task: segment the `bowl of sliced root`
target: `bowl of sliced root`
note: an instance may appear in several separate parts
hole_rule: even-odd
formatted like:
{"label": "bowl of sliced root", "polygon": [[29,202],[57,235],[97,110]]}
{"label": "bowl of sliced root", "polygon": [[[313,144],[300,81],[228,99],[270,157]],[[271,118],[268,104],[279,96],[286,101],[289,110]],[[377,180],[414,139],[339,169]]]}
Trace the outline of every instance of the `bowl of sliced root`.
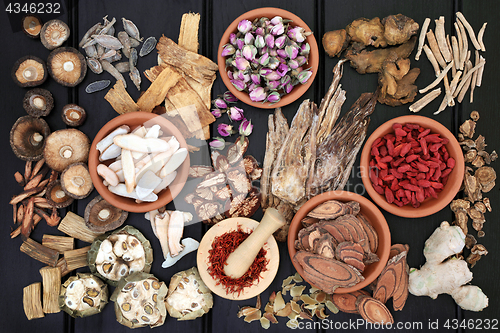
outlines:
{"label": "bowl of sliced root", "polygon": [[362,289],[377,279],[388,261],[391,244],[389,227],[383,215],[377,207],[367,199],[357,194],[345,191],[332,191],[320,194],[307,201],[299,210],[294,217],[291,223],[288,236],[288,249],[293,264],[300,275],[313,286],[329,294],[336,293],[348,293]]}
{"label": "bowl of sliced root", "polygon": [[179,130],[170,122],[163,117],[155,114],[143,112],[133,112],[116,117],[103,126],[95,137],[90,150],[89,159],[89,169],[95,188],[104,199],[115,207],[131,212],[147,212],[160,208],[173,200],[181,191],[187,179],[190,165],[187,144]]}

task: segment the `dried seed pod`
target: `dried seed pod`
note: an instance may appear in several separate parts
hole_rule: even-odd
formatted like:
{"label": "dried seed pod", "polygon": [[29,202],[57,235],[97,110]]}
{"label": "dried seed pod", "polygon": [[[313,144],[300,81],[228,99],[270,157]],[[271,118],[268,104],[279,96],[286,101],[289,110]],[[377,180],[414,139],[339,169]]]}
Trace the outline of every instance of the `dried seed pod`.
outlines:
{"label": "dried seed pod", "polygon": [[63,122],[69,126],[76,127],[82,125],[86,118],[86,112],[81,106],[74,104],[68,104],[63,107],[61,115],[62,117]]}
{"label": "dried seed pod", "polygon": [[87,64],[83,55],[77,50],[71,47],[61,47],[51,52],[48,57],[47,64],[48,72],[55,81],[64,86],[73,87],[79,84],[85,77],[87,69]]}
{"label": "dried seed pod", "polygon": [[92,57],[88,57],[86,58],[87,64],[88,66],[93,73],[97,74],[101,74],[103,71],[103,69],[101,61],[99,59]]}
{"label": "dried seed pod", "polygon": [[35,88],[28,91],[26,93],[23,100],[23,107],[29,115],[34,117],[47,116],[50,112],[54,106],[54,102],[52,94],[48,90],[39,88]]}
{"label": "dried seed pod", "polygon": [[122,21],[124,29],[130,37],[131,37],[139,41],[141,41],[144,39],[140,37],[140,34],[138,29],[136,25],[131,21],[124,18],[122,18]]}
{"label": "dried seed pod", "polygon": [[139,53],[139,56],[142,57],[148,54],[155,48],[157,41],[155,37],[151,36],[145,40],[141,49]]}
{"label": "dried seed pod", "polygon": [[56,19],[48,21],[44,24],[40,32],[40,38],[42,43],[47,49],[52,50],[60,46],[69,38],[70,32],[69,27],[63,21]]}
{"label": "dried seed pod", "polygon": [[72,276],[62,284],[59,296],[59,304],[60,308],[74,318],[79,317],[85,317],[99,313],[103,310],[108,301],[108,292],[107,285],[97,277],[89,273],[77,273],[77,276]]}
{"label": "dried seed pod", "polygon": [[99,80],[101,81],[96,81],[91,83],[86,87],[85,91],[88,93],[92,93],[106,89],[110,84],[112,82],[109,80]]}
{"label": "dried seed pod", "polygon": [[10,145],[15,155],[19,158],[26,161],[34,161],[41,160],[44,155],[44,149],[47,140],[50,135],[50,130],[48,125],[43,119],[30,116],[22,116],[14,124],[10,132]]}
{"label": "dried seed pod", "polygon": [[40,85],[47,79],[48,75],[47,68],[45,62],[41,59],[37,57],[33,56],[26,56],[19,59],[14,65],[11,72],[11,76],[16,84],[22,87],[32,87]]}

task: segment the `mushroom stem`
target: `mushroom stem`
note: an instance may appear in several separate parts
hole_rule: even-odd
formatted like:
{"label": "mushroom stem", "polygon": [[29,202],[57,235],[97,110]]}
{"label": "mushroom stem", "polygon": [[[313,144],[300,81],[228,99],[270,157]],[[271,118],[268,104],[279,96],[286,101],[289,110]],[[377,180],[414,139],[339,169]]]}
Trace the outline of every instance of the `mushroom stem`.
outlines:
{"label": "mushroom stem", "polygon": [[43,137],[40,133],[36,132],[31,136],[31,143],[35,146],[39,144],[43,141]]}

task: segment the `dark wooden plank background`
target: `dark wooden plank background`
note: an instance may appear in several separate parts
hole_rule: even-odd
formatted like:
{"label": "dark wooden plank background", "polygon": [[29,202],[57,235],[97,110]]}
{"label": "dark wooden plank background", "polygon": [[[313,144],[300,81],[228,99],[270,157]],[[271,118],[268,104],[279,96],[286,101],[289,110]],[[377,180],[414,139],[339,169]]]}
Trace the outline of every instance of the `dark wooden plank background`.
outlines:
{"label": "dark wooden plank background", "polygon": [[[475,90],[475,100],[473,104],[466,102],[449,109],[437,116],[431,115],[441,101],[434,101],[419,114],[438,120],[454,133],[473,109],[481,113],[476,132],[485,135],[489,151],[500,148],[500,141],[497,128],[500,117],[497,108],[499,99],[497,79],[500,75],[498,49],[495,37],[500,27],[497,18],[500,3],[496,0],[418,1],[319,0],[313,1],[260,0],[248,1],[228,0],[140,1],[80,1],[72,0],[63,4],[63,13],[59,17],[70,25],[72,35],[67,44],[75,47],[87,29],[106,15],[117,18],[119,28],[123,17],[134,20],[143,36],[167,36],[177,41],[181,16],[185,12],[198,12],[202,15],[200,33],[200,53],[215,60],[219,40],[228,25],[238,16],[251,9],[267,6],[280,7],[299,15],[314,32],[320,46],[320,65],[318,74],[312,86],[300,100],[282,109],[290,121],[300,102],[307,98],[319,103],[332,79],[332,70],[337,61],[326,56],[321,47],[321,38],[324,32],[342,28],[355,19],[361,17],[384,17],[392,14],[403,13],[421,24],[427,16],[434,19],[445,15],[447,32],[451,34],[456,11],[461,10],[477,32],[484,21],[488,23],[485,38],[487,63],[482,87]],[[12,194],[19,190],[12,176],[16,171],[24,169],[24,163],[15,157],[8,144],[10,128],[17,118],[23,115],[22,100],[26,90],[15,85],[10,77],[11,67],[18,58],[31,53],[45,60],[49,53],[38,41],[29,39],[12,24],[18,22],[4,10],[9,2],[5,0],[0,19],[2,50],[0,56],[1,98],[0,149],[3,153],[0,214],[3,222],[0,228],[0,254],[4,264],[1,268],[0,283],[3,292],[0,304],[1,332],[124,332],[129,330],[116,322],[112,303],[108,305],[101,314],[83,319],[73,319],[63,313],[48,315],[42,319],[27,321],[22,306],[22,288],[41,279],[38,270],[43,266],[19,251],[20,239],[10,239],[12,209],[8,202]],[[471,320],[475,324],[454,330],[461,332],[470,332],[483,320],[500,320],[499,309],[500,288],[497,280],[500,273],[497,257],[500,253],[499,236],[499,193],[497,187],[488,194],[492,202],[493,212],[487,214],[486,237],[480,240],[490,252],[472,269],[474,276],[473,284],[480,286],[490,299],[490,307],[479,313],[462,311],[447,294],[434,299],[410,296],[403,311],[393,313],[396,322],[406,324],[407,328],[422,322],[422,329],[408,329],[404,331],[430,332],[429,322],[439,322],[439,331],[448,331],[442,325],[448,320]],[[55,108],[46,119],[52,130],[66,128],[60,117],[61,107],[70,102],[78,103],[88,111],[88,119],[80,129],[92,138],[104,123],[117,115],[103,98],[105,91],[88,95],[83,90],[88,83],[100,79],[111,79],[108,74],[95,75],[89,71],[83,83],[75,89],[64,88],[49,78],[42,86],[53,93],[56,103]],[[254,301],[231,302],[214,296],[214,307],[208,314],[194,321],[178,322],[171,317],[158,331],[181,332],[226,332],[263,331],[258,322],[248,324],[235,316],[240,306],[252,305]],[[406,243],[411,246],[408,260],[410,267],[418,267],[424,263],[422,252],[424,242],[441,221],[453,219],[451,211],[447,208],[432,216],[416,219],[405,219],[383,212],[391,229],[393,243]],[[152,272],[168,284],[171,276],[178,271],[188,269],[196,264],[195,254],[190,254],[172,268],[161,269],[161,249],[142,214],[130,214],[127,222],[141,230],[153,244],[155,256]],[[362,93],[376,90],[377,75],[359,75],[346,64],[341,84],[347,92],[344,113]],[[261,110],[240,104],[255,125],[249,151],[261,164],[264,157],[268,110]],[[276,279],[262,295],[264,302],[273,290],[280,290],[282,280],[295,272],[283,243],[280,247],[281,264]],[[369,133],[388,119],[410,113],[406,106],[394,108],[377,104],[369,129]],[[416,85],[423,87],[433,80],[434,76],[431,66],[424,57],[417,63],[412,56],[412,65],[422,68]],[[348,323],[358,323],[359,316],[340,313],[329,317],[328,325],[344,325],[340,331],[352,330]],[[365,195],[359,176],[359,161],[355,166],[346,189]],[[186,228],[184,235],[200,239],[207,228],[199,223]],[[44,233],[59,234],[56,230],[41,223],[33,232],[33,239],[40,241]],[[139,60],[138,67],[141,72],[155,64],[156,56],[152,54]],[[82,215],[86,205],[96,193],[67,208]],[[219,77],[214,84],[213,97],[226,91]],[[287,331],[285,318],[280,318],[280,324],[271,326],[273,331]],[[138,99],[139,93],[132,87],[129,91],[134,99]],[[375,331],[360,324],[358,331]],[[208,152],[204,151],[199,160],[206,160]],[[143,90],[149,85],[143,76]],[[326,331],[326,325],[312,331]],[[254,217],[259,220],[263,213],[259,211]],[[181,203],[177,203],[178,210],[185,208]],[[78,241],[77,247],[88,245]],[[216,136],[215,125],[212,132]]]}

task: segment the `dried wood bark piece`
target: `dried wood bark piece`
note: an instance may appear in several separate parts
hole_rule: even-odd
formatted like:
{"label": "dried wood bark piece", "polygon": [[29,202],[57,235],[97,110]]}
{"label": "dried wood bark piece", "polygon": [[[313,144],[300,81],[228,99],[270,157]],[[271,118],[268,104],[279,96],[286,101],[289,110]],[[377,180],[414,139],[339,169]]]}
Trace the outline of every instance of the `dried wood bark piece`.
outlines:
{"label": "dried wood bark piece", "polygon": [[62,253],[62,252],[75,249],[74,248],[74,238],[71,237],[59,236],[44,234],[42,238],[42,245],[55,250]]}
{"label": "dried wood bark piece", "polygon": [[182,15],[180,30],[178,41],[178,45],[183,48],[194,53],[198,53],[198,34],[200,18],[200,13],[186,13]]}
{"label": "dried wood bark piece", "polygon": [[364,252],[362,247],[360,244],[351,242],[343,242],[339,243],[335,249],[335,255],[336,259],[342,261],[347,264],[352,266],[358,270],[362,273],[365,268],[364,262],[363,264]]}
{"label": "dried wood bark piece", "polygon": [[226,184],[226,179],[227,179],[225,174],[221,172],[214,172],[204,176],[203,180],[198,184],[198,188],[206,187],[208,188],[212,186],[221,186]]}
{"label": "dried wood bark piece", "polygon": [[135,102],[130,96],[126,90],[122,80],[118,80],[115,84],[106,94],[104,98],[110,103],[112,107],[117,113],[122,114],[131,112],[142,111],[139,107]]}
{"label": "dried wood bark piece", "polygon": [[24,311],[28,320],[30,320],[44,317],[44,313],[42,305],[42,299],[41,282],[37,282],[23,288],[23,305]]}
{"label": "dried wood bark piece", "polygon": [[244,199],[233,211],[230,217],[251,217],[257,210],[260,206],[260,192],[256,189],[252,189]]}
{"label": "dried wood bark piece", "polygon": [[251,181],[256,180],[261,178],[263,173],[263,169],[259,167],[259,165],[257,161],[253,156],[249,155],[248,155],[243,158],[243,159],[245,170],[247,174]]}
{"label": "dried wood bark piece", "polygon": [[23,218],[21,226],[21,233],[24,237],[28,238],[30,234],[34,227],[33,219],[34,209],[34,199],[32,198],[31,197],[25,207],[23,214]]}
{"label": "dried wood bark piece", "polygon": [[61,285],[61,272],[59,267],[44,267],[39,270],[42,277],[43,287],[43,313],[56,313],[60,312],[60,309],[58,301],[59,297],[59,293]]}
{"label": "dried wood bark piece", "polygon": [[362,295],[357,298],[356,302],[356,306],[357,310],[362,317],[368,322],[373,323],[381,323],[386,324],[390,323],[393,324],[394,320],[391,314],[387,308],[383,303],[376,299],[366,295]]}
{"label": "dried wood bark piece", "polygon": [[365,279],[357,270],[346,264],[334,259],[327,259],[319,255],[310,253],[303,251],[298,251],[293,258],[294,261],[301,265],[304,270],[304,276],[315,286],[328,293],[333,293],[337,287],[348,287],[353,286]]}
{"label": "dried wood bark piece", "polygon": [[156,106],[161,104],[164,101],[167,94],[172,87],[174,87],[181,78],[181,75],[177,71],[173,70],[163,70],[154,81],[146,91],[139,99],[137,102],[137,105],[141,111],[147,112],[151,112]]}
{"label": "dried wood bark piece", "polygon": [[59,252],[44,246],[30,238],[27,238],[22,244],[20,248],[21,252],[25,253],[34,259],[46,264],[52,267],[55,267],[59,256]]}
{"label": "dried wood bark piece", "polygon": [[214,170],[211,166],[197,165],[192,165],[189,170],[189,177],[194,178],[200,178],[205,176],[213,172]]}
{"label": "dried wood bark piece", "polygon": [[95,232],[89,229],[86,225],[84,218],[79,216],[72,212],[68,212],[59,224],[58,229],[69,236],[83,241],[88,243],[92,243],[95,238],[104,232]]}
{"label": "dried wood bark piece", "polygon": [[58,260],[56,267],[59,267],[61,271],[61,275],[62,277],[65,276],[71,272],[71,271],[67,269],[67,264],[64,257],[63,257]]}
{"label": "dried wood bark piece", "polygon": [[66,262],[67,268],[67,270],[72,271],[79,268],[85,267],[88,265],[87,260],[87,254],[90,249],[90,246],[89,246],[81,248],[72,250],[64,251],[64,257]]}
{"label": "dried wood bark piece", "polygon": [[[16,229],[11,232],[10,237],[13,238],[14,238],[20,235],[21,233],[22,225],[16,228]],[[38,215],[34,215],[33,218],[33,226],[36,226],[42,219],[43,218]]]}
{"label": "dried wood bark piece", "polygon": [[349,293],[337,294],[329,295],[334,305],[341,311],[345,313],[351,313],[358,314],[358,311],[356,307],[356,301],[358,297],[362,295],[369,296],[369,293],[364,290],[360,290]]}
{"label": "dried wood bark piece", "polygon": [[39,186],[38,187],[32,188],[28,190],[26,190],[16,195],[10,200],[9,204],[13,205],[18,203],[26,199],[43,191],[45,187]]}

